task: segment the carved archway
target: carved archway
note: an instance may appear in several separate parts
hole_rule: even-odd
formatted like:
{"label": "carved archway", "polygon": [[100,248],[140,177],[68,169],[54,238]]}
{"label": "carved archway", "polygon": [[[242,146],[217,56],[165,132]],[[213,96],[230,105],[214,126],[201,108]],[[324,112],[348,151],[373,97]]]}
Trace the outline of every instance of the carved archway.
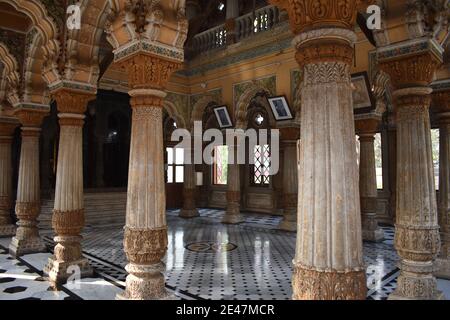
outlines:
{"label": "carved archway", "polygon": [[54,18],[50,17],[46,7],[39,0],[0,0],[0,1],[8,4],[18,11],[28,16],[38,31],[42,38],[42,50],[43,50],[46,62],[46,72],[50,74],[45,77],[51,79],[52,78],[51,74],[56,72],[56,59],[58,58],[60,50],[60,44],[58,40],[58,33],[60,31]]}
{"label": "carved archway", "polygon": [[245,128],[247,124],[247,111],[248,107],[253,99],[257,96],[261,94],[272,95],[273,93],[269,90],[263,86],[254,84],[246,90],[239,98],[235,110],[235,119],[236,123],[235,128]]}
{"label": "carved archway", "polygon": [[174,103],[173,103],[169,101],[164,101],[163,106],[167,113],[168,113],[169,117],[173,119],[176,123],[178,128],[187,128],[185,119],[180,115],[177,108]]}
{"label": "carved archway", "polygon": [[1,86],[5,88],[5,97],[8,101],[13,106],[19,102],[19,89],[20,81],[19,66],[17,61],[15,57],[11,54],[9,50],[5,44],[0,42],[0,60],[2,61],[4,70],[3,73],[3,80],[6,83]]}
{"label": "carved archway", "polygon": [[217,97],[215,97],[212,95],[206,95],[196,102],[192,109],[190,125],[191,129],[193,126],[195,121],[202,121],[203,117],[203,115],[207,107],[213,104],[218,104],[221,102],[216,100]]}

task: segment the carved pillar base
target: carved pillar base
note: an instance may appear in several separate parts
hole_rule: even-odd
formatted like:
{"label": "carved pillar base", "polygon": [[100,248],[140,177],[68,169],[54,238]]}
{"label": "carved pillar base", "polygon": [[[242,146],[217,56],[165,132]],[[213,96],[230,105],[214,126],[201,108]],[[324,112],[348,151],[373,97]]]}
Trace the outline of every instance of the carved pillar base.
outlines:
{"label": "carved pillar base", "polygon": [[48,275],[50,280],[57,284],[65,283],[70,276],[76,272],[81,278],[92,276],[93,272],[92,268],[89,266],[88,261],[82,254],[81,242],[82,238],[79,234],[83,228],[84,216],[84,209],[68,211],[63,212],[58,210],[53,210],[52,225],[57,235],[54,238],[56,245],[54,249],[54,254],[48,261],[48,263],[44,269],[44,273]]}
{"label": "carved pillar base", "polygon": [[388,300],[444,300],[445,298],[442,292],[438,291],[436,279],[432,274],[433,268],[433,262],[427,262],[407,261],[403,260],[401,263],[401,273],[397,281],[397,288],[388,298]]}
{"label": "carved pillar base", "polygon": [[180,212],[179,217],[188,219],[190,218],[199,217],[200,215],[197,209],[185,209],[183,208]]}
{"label": "carved pillar base", "polygon": [[384,239],[384,233],[383,228],[379,227],[378,223],[376,219],[376,214],[363,213],[362,216],[362,237],[364,241],[379,242],[383,241]]}
{"label": "carved pillar base", "polygon": [[81,243],[82,236],[57,236],[53,239],[57,244],[55,247],[55,255],[48,259],[48,262],[43,271],[48,276],[50,281],[57,284],[64,284],[70,276],[76,274],[81,278],[93,276],[93,270],[90,266],[88,260],[82,256]]}
{"label": "carved pillar base", "polygon": [[238,191],[227,191],[227,205],[226,212],[221,222],[225,224],[237,224],[241,223],[245,221],[245,217],[240,213],[240,192]]}
{"label": "carved pillar base", "polygon": [[344,272],[316,270],[294,264],[293,281],[292,279],[293,291],[293,300],[365,300],[367,291],[366,278],[365,270],[357,270]]}
{"label": "carved pillar base", "polygon": [[433,274],[434,270],[433,259],[437,254],[440,245],[439,230],[438,226],[428,227],[406,226],[396,225],[395,246],[401,259],[400,266],[401,272],[397,282],[397,288],[394,293],[389,296],[389,300],[435,300],[444,298],[439,290],[438,292],[436,279]]}
{"label": "carved pillar base", "polygon": [[38,223],[26,221],[19,221],[17,230],[15,238],[13,237],[9,247],[9,253],[14,257],[18,257],[27,254],[46,252],[46,247],[39,235],[37,224]]}
{"label": "carved pillar base", "polygon": [[182,210],[180,212],[179,217],[184,218],[191,218],[198,217],[199,213],[195,206],[195,189],[187,188],[186,187],[183,191],[183,195],[184,199],[183,206]]}
{"label": "carved pillar base", "polygon": [[297,201],[298,195],[293,193],[291,194],[285,194],[284,197],[284,209],[283,218],[278,227],[281,230],[293,232],[297,230]]}
{"label": "carved pillar base", "polygon": [[440,253],[438,257],[435,261],[435,272],[434,274],[436,277],[450,280],[450,233],[445,232],[441,232],[441,248]]}
{"label": "carved pillar base", "polygon": [[21,256],[25,254],[37,253],[46,251],[46,247],[39,235],[37,217],[40,210],[40,203],[22,203],[18,202],[16,205],[16,213],[19,219],[17,223],[17,230],[15,235],[12,239],[9,249],[11,255],[15,257]]}
{"label": "carved pillar base", "polygon": [[15,235],[16,233],[16,228],[14,225],[10,224],[8,225],[0,225],[0,238],[3,237],[11,237]]}
{"label": "carved pillar base", "polygon": [[124,248],[129,262],[125,269],[129,274],[126,279],[126,289],[124,293],[117,295],[116,299],[121,300],[153,300],[170,299],[171,297],[165,289],[165,281],[163,271],[165,270],[164,265],[161,261],[167,249],[167,228],[163,227],[155,229],[135,229],[126,226],[124,232]]}
{"label": "carved pillar base", "polygon": [[116,296],[116,300],[170,300],[174,298],[165,288],[165,281],[163,273],[165,269],[164,264],[160,263],[152,265],[142,265],[130,263],[125,268],[129,274],[126,279],[126,289],[123,293]]}

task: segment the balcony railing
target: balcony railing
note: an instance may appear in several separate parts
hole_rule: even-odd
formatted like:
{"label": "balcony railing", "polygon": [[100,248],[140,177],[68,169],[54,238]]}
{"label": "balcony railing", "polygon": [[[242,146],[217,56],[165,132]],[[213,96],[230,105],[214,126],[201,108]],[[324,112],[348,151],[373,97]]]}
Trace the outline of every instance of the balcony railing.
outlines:
{"label": "balcony railing", "polygon": [[[246,15],[236,18],[235,23],[235,40],[238,42],[251,36],[271,29],[280,22],[280,14],[279,9],[275,6],[266,6]],[[204,52],[226,47],[227,43],[227,32],[224,25],[221,25],[205,31],[194,36],[190,50],[191,57]]]}
{"label": "balcony railing", "polygon": [[279,11],[278,7],[274,6],[267,6],[262,8],[255,11],[255,14],[251,13],[247,14],[236,19],[237,36],[237,40],[240,41],[253,35],[258,33],[272,29],[280,21],[279,16]]}

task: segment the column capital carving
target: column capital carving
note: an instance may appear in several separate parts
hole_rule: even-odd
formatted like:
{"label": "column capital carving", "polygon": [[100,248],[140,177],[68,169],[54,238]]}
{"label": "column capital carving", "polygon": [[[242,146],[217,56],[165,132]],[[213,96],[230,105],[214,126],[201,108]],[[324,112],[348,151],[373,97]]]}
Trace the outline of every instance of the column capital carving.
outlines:
{"label": "column capital carving", "polygon": [[86,111],[88,102],[96,98],[95,94],[91,92],[86,92],[76,91],[72,89],[62,88],[52,93],[52,96],[55,100],[57,104],[57,108],[60,113],[84,114]]}
{"label": "column capital carving", "polygon": [[351,30],[340,28],[332,29],[326,28],[324,29],[312,30],[300,34],[294,38],[293,43],[296,49],[295,57],[301,68],[302,66],[309,64],[316,64],[320,62],[343,62],[349,65],[353,62],[353,45],[356,40],[356,34]]}
{"label": "column capital carving", "polygon": [[443,113],[450,112],[450,89],[447,89],[449,90],[433,92],[432,97],[432,110],[437,113]]}
{"label": "column capital carving", "polygon": [[378,50],[377,57],[379,61],[380,69],[388,74],[395,89],[399,89],[411,87],[426,87],[430,85],[433,79],[435,72],[442,62],[442,47],[434,41],[426,39],[418,42],[409,43],[393,46],[386,47]]}
{"label": "column capital carving", "polygon": [[291,29],[295,35],[309,30],[327,27],[335,27],[353,30],[356,23],[356,19],[358,10],[362,10],[369,5],[375,2],[374,0],[330,0],[326,1],[314,0],[269,0],[271,4],[276,5],[283,9],[287,10],[289,17]]}
{"label": "column capital carving", "polygon": [[378,132],[378,129],[380,124],[380,120],[381,119],[373,117],[375,118],[355,119],[355,125],[356,133],[361,136],[362,135],[373,135]]}
{"label": "column capital carving", "polygon": [[36,110],[26,109],[22,108],[15,112],[15,115],[19,120],[23,127],[40,128],[42,124],[43,119],[48,115],[47,111]]}
{"label": "column capital carving", "polygon": [[164,59],[163,58],[141,53],[128,58],[119,64],[126,69],[128,76],[128,84],[130,88],[134,90],[139,89],[147,89],[164,90],[171,75],[175,71],[181,68],[182,64],[176,61]]}
{"label": "column capital carving", "polygon": [[282,127],[284,128],[279,128],[280,132],[280,137],[282,141],[295,141],[299,139],[300,139],[300,128],[298,127]]}
{"label": "column capital carving", "polygon": [[0,118],[0,136],[5,137],[12,137],[16,128],[20,125],[20,124],[17,119],[13,118]]}

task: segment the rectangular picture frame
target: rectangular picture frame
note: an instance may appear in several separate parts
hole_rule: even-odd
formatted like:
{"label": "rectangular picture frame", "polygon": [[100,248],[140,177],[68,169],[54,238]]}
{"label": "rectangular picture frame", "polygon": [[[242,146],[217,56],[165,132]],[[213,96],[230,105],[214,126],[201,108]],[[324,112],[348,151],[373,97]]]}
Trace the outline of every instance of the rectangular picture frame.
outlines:
{"label": "rectangular picture frame", "polygon": [[353,97],[353,106],[355,113],[363,113],[372,111],[375,107],[374,99],[373,97],[367,72],[362,72],[358,73],[352,74],[351,79],[354,89],[352,93]]}
{"label": "rectangular picture frame", "polygon": [[231,118],[228,111],[227,106],[219,106],[214,108],[214,112],[220,128],[229,128],[233,126],[231,119]]}
{"label": "rectangular picture frame", "polygon": [[275,120],[277,121],[281,121],[292,120],[293,116],[289,105],[286,96],[274,96],[276,97],[271,97],[267,98],[268,102],[270,106]]}

